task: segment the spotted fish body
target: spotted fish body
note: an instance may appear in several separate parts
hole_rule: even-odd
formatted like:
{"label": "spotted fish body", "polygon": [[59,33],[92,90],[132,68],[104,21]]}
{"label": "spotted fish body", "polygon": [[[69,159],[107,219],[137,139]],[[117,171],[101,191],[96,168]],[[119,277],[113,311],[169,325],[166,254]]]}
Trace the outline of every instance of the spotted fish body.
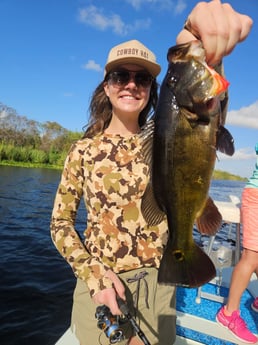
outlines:
{"label": "spotted fish body", "polygon": [[149,224],[156,221],[148,216],[155,213],[149,210],[154,207],[153,198],[159,209],[166,215],[169,229],[169,238],[160,265],[158,279],[159,283],[197,287],[209,281],[214,277],[216,272],[213,263],[203,250],[196,245],[193,239],[193,227],[196,222],[200,232],[211,235],[215,234],[221,224],[222,219],[218,210],[208,194],[216,158],[216,150],[232,155],[234,151],[232,135],[223,127],[225,120],[225,111],[221,113],[221,105],[226,109],[226,101],[221,98],[229,83],[216,72],[208,67],[205,62],[204,50],[200,41],[194,41],[189,43],[170,48],[168,52],[168,70],[161,86],[159,101],[154,117],[154,125],[152,143],[152,172],[150,189],[155,197],[151,198],[147,192],[143,202],[142,210]]}

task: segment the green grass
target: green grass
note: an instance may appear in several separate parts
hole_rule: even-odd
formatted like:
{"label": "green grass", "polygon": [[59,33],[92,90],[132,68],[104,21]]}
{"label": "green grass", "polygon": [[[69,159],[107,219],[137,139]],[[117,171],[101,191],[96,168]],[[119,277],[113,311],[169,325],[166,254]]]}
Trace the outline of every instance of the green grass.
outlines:
{"label": "green grass", "polygon": [[[60,157],[58,164],[43,163],[37,162],[19,162],[12,160],[0,160],[0,167],[1,165],[8,166],[13,166],[31,168],[44,168],[62,170],[63,166],[64,157],[62,157],[61,159]],[[227,172],[218,170],[214,170],[213,177],[211,177],[215,180],[228,180],[243,181],[247,181],[247,178],[246,178],[236,175],[231,174]]]}

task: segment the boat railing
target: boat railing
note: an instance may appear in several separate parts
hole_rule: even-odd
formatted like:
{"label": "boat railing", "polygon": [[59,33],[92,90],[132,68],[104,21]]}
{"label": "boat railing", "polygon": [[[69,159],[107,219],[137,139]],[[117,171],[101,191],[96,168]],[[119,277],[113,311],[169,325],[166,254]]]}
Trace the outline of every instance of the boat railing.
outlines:
{"label": "boat railing", "polygon": [[[196,299],[196,303],[201,303],[201,298],[203,298],[215,301],[222,303],[225,303],[225,297],[220,295],[220,288],[222,284],[222,270],[227,267],[232,267],[236,265],[240,258],[241,252],[241,228],[240,205],[240,199],[233,195],[229,195],[230,202],[218,201],[214,201],[220,212],[223,220],[223,224],[228,223],[228,237],[234,245],[225,246],[216,241],[216,236],[211,236],[206,247],[204,247],[205,252],[209,255],[213,262],[217,270],[217,276],[209,283],[214,283],[217,287],[216,294],[214,294],[202,291],[202,286],[198,288]],[[235,239],[232,239],[234,233],[235,235]]]}

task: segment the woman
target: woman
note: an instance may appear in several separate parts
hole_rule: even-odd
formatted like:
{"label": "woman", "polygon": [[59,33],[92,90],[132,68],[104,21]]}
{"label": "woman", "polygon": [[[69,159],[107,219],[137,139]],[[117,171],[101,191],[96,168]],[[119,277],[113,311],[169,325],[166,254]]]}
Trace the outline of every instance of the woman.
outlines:
{"label": "woman", "polygon": [[[166,345],[175,341],[175,287],[157,285],[157,270],[167,238],[167,224],[165,220],[155,227],[148,227],[140,211],[141,199],[149,180],[150,168],[145,164],[141,149],[141,140],[138,134],[146,120],[155,107],[157,100],[157,85],[156,78],[160,70],[154,54],[138,41],[134,40],[118,45],[110,50],[105,68],[105,77],[93,94],[90,106],[90,124],[83,138],[73,145],[66,160],[60,184],[58,188],[54,205],[51,224],[51,233],[54,243],[59,251],[71,266],[77,278],[77,284],[75,290],[72,317],[72,326],[81,345],[109,344],[110,334],[104,334],[97,327],[95,313],[97,305],[106,305],[114,316],[122,314],[116,301],[118,297],[126,301],[133,316],[137,317],[138,323],[151,344]],[[178,36],[177,43],[184,43],[198,37],[203,41],[206,51],[207,61],[211,66],[219,63],[224,56],[230,53],[236,44],[246,38],[252,26],[252,19],[236,12],[227,4],[222,4],[217,0],[207,3],[202,2],[196,5],[188,18],[185,27]],[[80,238],[75,229],[75,219],[79,204],[83,196],[87,210],[87,226],[84,242]],[[135,334],[130,323],[120,321],[125,338],[120,344],[140,345],[144,343]],[[102,316],[97,313],[97,318]]]}
{"label": "woman", "polygon": [[[247,287],[250,281],[251,275],[255,272],[258,278],[258,222],[257,218],[258,210],[258,157],[253,174],[249,179],[243,191],[242,196],[241,214],[243,229],[243,249],[240,261],[237,264],[234,269],[232,274],[228,300],[226,305],[221,308],[218,313],[216,318],[218,323],[227,328],[238,339],[247,343],[256,343],[258,340],[256,336],[250,332],[244,320],[241,318],[239,309],[241,297],[244,291]],[[254,311],[258,311],[256,308],[258,300],[256,297],[251,306]],[[258,155],[258,142],[255,147],[256,155]]]}

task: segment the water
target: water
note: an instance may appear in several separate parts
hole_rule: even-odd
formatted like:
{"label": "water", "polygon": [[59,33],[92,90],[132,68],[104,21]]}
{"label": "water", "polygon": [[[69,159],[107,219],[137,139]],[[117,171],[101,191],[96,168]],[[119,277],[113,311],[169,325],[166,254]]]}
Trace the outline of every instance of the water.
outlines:
{"label": "water", "polygon": [[[49,169],[31,169],[0,166],[0,227],[1,231],[0,252],[0,271],[1,275],[0,294],[0,341],[2,345],[54,345],[69,325],[72,302],[72,295],[75,283],[75,279],[70,267],[59,254],[55,248],[50,237],[49,224],[53,202],[61,172]],[[220,201],[229,201],[228,194],[234,194],[240,198],[244,183],[233,181],[213,181],[210,193],[213,198]],[[77,221],[77,228],[81,233],[85,226],[85,212],[81,206]]]}

